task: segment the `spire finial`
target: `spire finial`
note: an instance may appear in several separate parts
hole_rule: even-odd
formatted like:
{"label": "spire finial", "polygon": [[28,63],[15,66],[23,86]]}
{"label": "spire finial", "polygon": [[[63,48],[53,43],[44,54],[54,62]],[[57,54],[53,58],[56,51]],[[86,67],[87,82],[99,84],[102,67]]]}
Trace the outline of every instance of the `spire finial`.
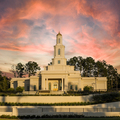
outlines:
{"label": "spire finial", "polygon": [[57,36],[59,35],[63,36],[62,35],[60,32],[60,30],[57,35]]}

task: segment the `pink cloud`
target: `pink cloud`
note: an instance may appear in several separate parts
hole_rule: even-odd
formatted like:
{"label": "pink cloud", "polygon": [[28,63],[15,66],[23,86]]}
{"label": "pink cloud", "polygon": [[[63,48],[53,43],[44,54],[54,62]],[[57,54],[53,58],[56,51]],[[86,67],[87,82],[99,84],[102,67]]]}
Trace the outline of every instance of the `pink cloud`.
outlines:
{"label": "pink cloud", "polygon": [[34,45],[23,45],[25,46],[20,45],[22,46],[18,45],[18,46],[12,43],[9,43],[9,45],[4,44],[0,45],[0,49],[14,51],[28,52],[34,52],[38,53],[36,52],[41,53],[45,52],[51,54],[53,50],[53,49],[48,46],[47,44],[45,45],[40,45],[42,44],[36,45],[32,44]]}
{"label": "pink cloud", "polygon": [[90,16],[94,19],[102,23],[102,25],[106,31],[107,31],[113,35],[117,32],[118,32],[117,29],[119,28],[117,28],[119,24],[119,15],[115,13],[115,11],[110,8],[110,4],[109,3],[105,4],[104,2],[92,1],[91,2],[87,0],[78,1],[80,0],[76,1],[78,3],[76,9],[77,9],[77,13],[80,14],[82,14],[89,17]]}
{"label": "pink cloud", "polygon": [[72,53],[77,53],[81,55],[91,56],[92,57],[96,59],[97,60],[105,60],[110,64],[115,64],[115,61],[119,62],[115,59],[120,57],[118,55],[120,50],[119,47],[120,49],[118,42],[116,40],[110,41],[112,40],[105,40],[99,41],[97,38],[93,37],[93,32],[91,28],[86,26],[82,26],[82,31],[75,36],[74,39],[76,40],[72,40],[72,39],[69,41],[72,46],[72,50],[69,51]]}
{"label": "pink cloud", "polygon": [[[120,31],[119,33],[118,28],[119,20],[118,15],[117,13],[116,15],[114,10],[110,9],[109,4],[110,3],[104,4],[104,2],[99,2],[93,1],[89,2],[89,0],[75,0],[77,1],[70,0],[66,0],[66,2],[63,0],[59,1],[51,0],[39,1],[41,0],[32,1],[34,0],[30,0],[27,2],[22,6],[15,9],[9,8],[6,9],[7,12],[5,12],[0,20],[0,29],[4,31],[0,32],[1,36],[1,40],[0,49],[15,51],[28,52],[38,52],[42,53],[46,52],[51,54],[53,50],[52,43],[49,43],[56,38],[54,37],[53,36],[53,32],[50,30],[54,30],[56,34],[59,30],[63,35],[63,37],[64,41],[69,45],[68,51],[72,52],[73,53],[78,53],[87,56],[91,56],[95,58],[95,59],[99,59],[103,60],[104,59],[111,63],[115,63],[115,57],[119,58],[118,55],[120,48],[119,46],[120,42],[116,40],[115,34],[119,39],[120,35]],[[45,31],[49,32],[52,39],[51,41],[50,41],[46,39],[50,39],[51,38],[46,38],[42,41],[43,38],[40,38],[40,43],[35,41],[31,41],[30,37],[31,31],[34,27],[35,26],[41,26],[43,25],[45,26],[45,30],[41,30],[40,36],[46,37]],[[107,32],[109,36],[106,35],[104,36],[99,33],[102,36],[97,35],[95,37],[94,34],[98,32],[94,30],[95,25],[97,25],[100,29],[101,27],[101,31],[99,29],[99,32],[105,31],[108,31]],[[34,21],[34,25],[30,26],[23,22],[24,19],[30,20]],[[90,27],[87,23],[87,21],[92,19],[94,26]],[[17,32],[13,29],[13,25],[17,28]],[[38,20],[42,19],[43,23]],[[82,20],[82,17],[85,17],[84,20]],[[24,40],[20,39],[20,41],[19,38],[24,38]],[[37,35],[37,33],[35,37],[39,37]],[[86,17],[87,20],[85,20]],[[116,51],[114,50],[117,49]]]}
{"label": "pink cloud", "polygon": [[111,48],[118,49],[120,50],[120,41],[118,41],[115,39],[111,40],[104,40],[104,44],[105,44],[111,47]]}

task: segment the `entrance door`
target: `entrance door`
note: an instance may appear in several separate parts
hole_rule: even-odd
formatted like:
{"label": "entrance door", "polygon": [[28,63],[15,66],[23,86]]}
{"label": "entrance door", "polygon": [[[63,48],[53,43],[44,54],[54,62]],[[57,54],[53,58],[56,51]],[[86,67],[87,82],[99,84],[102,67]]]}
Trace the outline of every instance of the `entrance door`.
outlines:
{"label": "entrance door", "polygon": [[58,91],[58,83],[57,82],[53,84],[53,89],[54,91]]}

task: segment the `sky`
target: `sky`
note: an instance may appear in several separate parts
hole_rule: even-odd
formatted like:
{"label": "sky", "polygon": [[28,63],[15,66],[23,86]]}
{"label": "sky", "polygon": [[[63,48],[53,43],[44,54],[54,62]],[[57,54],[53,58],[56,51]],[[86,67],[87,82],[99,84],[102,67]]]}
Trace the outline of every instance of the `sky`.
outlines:
{"label": "sky", "polygon": [[113,65],[118,71],[120,74],[120,0],[0,0],[0,70],[4,72],[10,72],[12,64],[13,66],[20,62],[24,64],[30,61],[34,61],[38,63],[41,68],[42,68],[50,63],[53,57],[53,53],[54,49],[53,47],[56,43],[56,34],[60,31],[62,35],[63,39],[63,43],[65,46],[65,55],[67,59],[69,59],[75,56],[82,56],[83,58],[90,57],[94,58],[96,60],[105,60],[109,64]]}

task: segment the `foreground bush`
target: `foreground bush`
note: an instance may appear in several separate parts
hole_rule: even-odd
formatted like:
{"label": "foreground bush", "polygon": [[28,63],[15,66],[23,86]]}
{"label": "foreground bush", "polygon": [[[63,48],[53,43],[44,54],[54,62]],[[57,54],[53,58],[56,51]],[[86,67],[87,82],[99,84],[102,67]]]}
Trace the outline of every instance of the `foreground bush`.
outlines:
{"label": "foreground bush", "polygon": [[83,118],[84,116],[85,115],[80,115],[75,114],[71,115],[45,115],[39,116],[31,115],[17,116],[3,115],[0,116],[0,118],[4,118],[13,119],[23,119],[36,118]]}
{"label": "foreground bush", "polygon": [[84,102],[78,102],[68,103],[70,102],[64,103],[10,103],[4,102],[6,103],[2,102],[1,101],[0,106],[71,106],[75,105],[73,106],[82,105],[91,105],[96,103]]}
{"label": "foreground bush", "polygon": [[111,92],[113,93],[109,93],[98,95],[94,95],[92,98],[92,100],[98,103],[102,102],[106,103],[104,102],[111,102],[120,101],[120,93],[118,92]]}
{"label": "foreground bush", "polygon": [[15,89],[13,88],[9,88],[7,91],[11,93],[14,93],[15,91]]}
{"label": "foreground bush", "polygon": [[86,86],[82,89],[84,89],[84,91],[88,92],[93,91],[93,87],[91,86]]}
{"label": "foreground bush", "polygon": [[94,117],[91,116],[87,117],[89,116],[85,117],[84,115],[70,114],[72,115],[41,115],[43,116],[36,115],[38,116],[34,115],[29,115],[17,116],[3,115],[0,116],[0,118],[14,119],[29,119],[33,118],[31,119],[36,118],[120,118],[120,116],[108,116],[104,117],[106,116],[103,116],[99,117],[101,116],[96,117],[92,116]]}
{"label": "foreground bush", "polygon": [[22,93],[24,89],[24,88],[19,86],[19,87],[16,88],[16,92]]}

